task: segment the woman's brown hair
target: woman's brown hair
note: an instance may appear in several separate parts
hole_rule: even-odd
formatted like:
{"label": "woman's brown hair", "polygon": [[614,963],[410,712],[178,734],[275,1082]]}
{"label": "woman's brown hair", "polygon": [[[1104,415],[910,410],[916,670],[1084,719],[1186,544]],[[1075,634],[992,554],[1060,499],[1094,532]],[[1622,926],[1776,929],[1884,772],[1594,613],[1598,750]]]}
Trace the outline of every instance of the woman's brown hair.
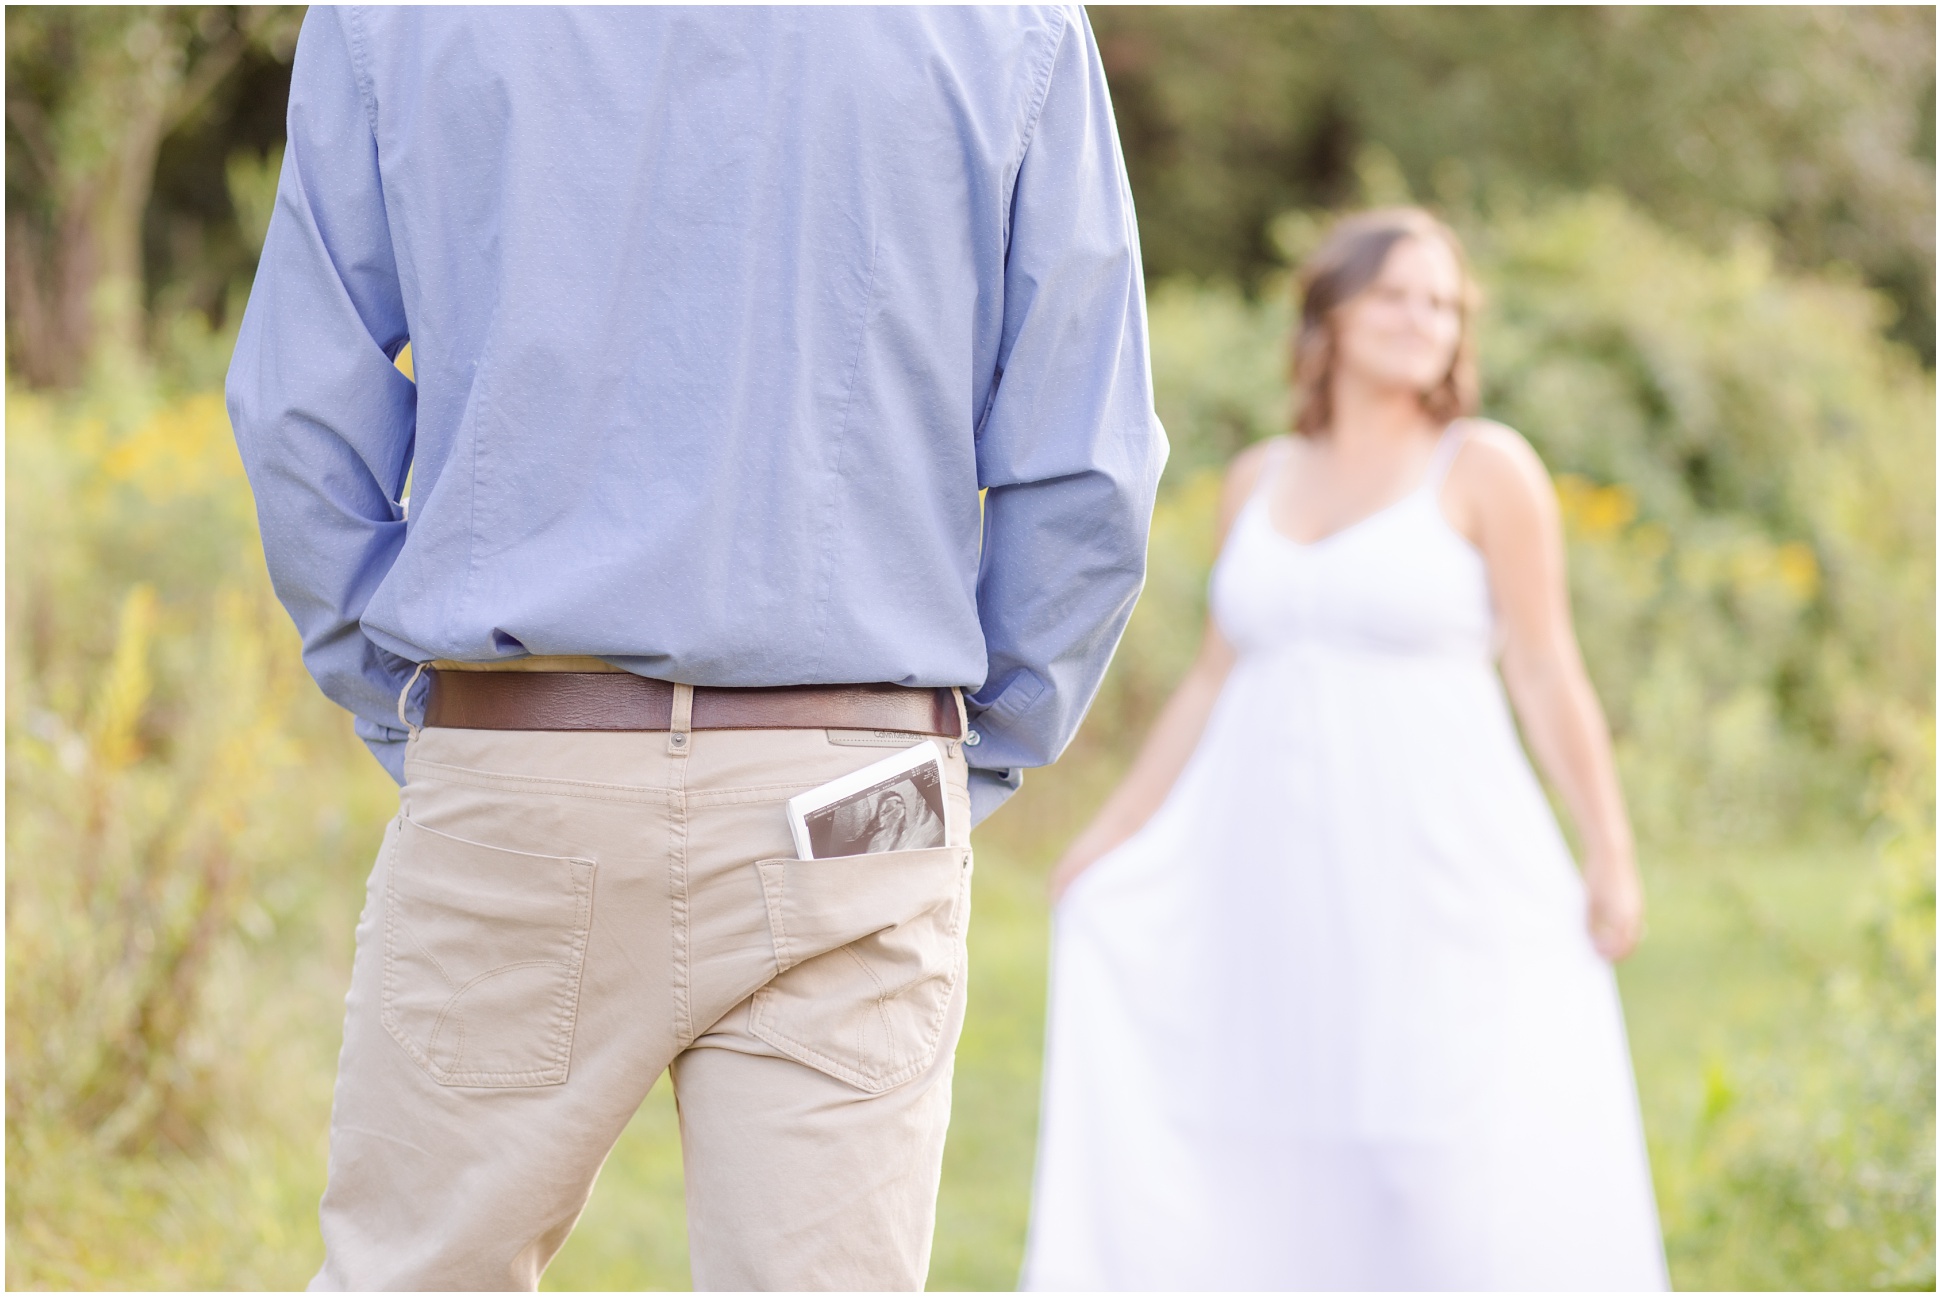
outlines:
{"label": "woman's brown hair", "polygon": [[1294,430],[1310,437],[1327,427],[1331,418],[1330,384],[1335,364],[1334,311],[1369,287],[1396,245],[1406,238],[1438,239],[1453,253],[1462,277],[1459,342],[1448,373],[1422,397],[1424,409],[1440,423],[1474,413],[1478,406],[1477,380],[1470,325],[1476,299],[1463,248],[1454,231],[1430,213],[1416,207],[1395,207],[1360,212],[1338,221],[1316,251],[1303,263],[1297,280],[1301,320],[1293,344],[1292,377],[1300,399]]}

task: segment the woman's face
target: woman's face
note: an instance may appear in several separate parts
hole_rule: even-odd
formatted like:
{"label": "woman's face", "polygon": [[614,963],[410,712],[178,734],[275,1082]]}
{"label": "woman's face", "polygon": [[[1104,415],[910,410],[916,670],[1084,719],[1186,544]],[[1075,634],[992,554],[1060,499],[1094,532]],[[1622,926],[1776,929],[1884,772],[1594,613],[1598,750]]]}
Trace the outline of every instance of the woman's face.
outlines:
{"label": "woman's face", "polygon": [[1365,290],[1340,306],[1334,315],[1336,372],[1385,388],[1401,387],[1420,394],[1430,391],[1448,374],[1461,338],[1462,273],[1453,253],[1441,239],[1409,236],[1394,244],[1374,281]]}

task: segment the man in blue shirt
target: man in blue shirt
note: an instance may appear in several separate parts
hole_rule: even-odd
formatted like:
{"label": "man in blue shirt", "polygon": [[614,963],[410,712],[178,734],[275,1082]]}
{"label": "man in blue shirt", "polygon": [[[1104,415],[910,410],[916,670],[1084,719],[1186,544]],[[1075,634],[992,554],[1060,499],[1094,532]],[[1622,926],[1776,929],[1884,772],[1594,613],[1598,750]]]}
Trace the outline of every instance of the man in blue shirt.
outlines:
{"label": "man in blue shirt", "polygon": [[[228,400],[277,590],[304,638],[306,664],[403,788],[360,924],[333,1121],[320,1288],[532,1287],[584,1204],[600,1162],[657,1075],[671,1068],[681,1109],[695,1284],[714,1288],[920,1288],[927,1264],[963,981],[970,828],[1070,740],[1136,599],[1165,439],[1152,409],[1136,230],[1103,76],[1080,9],[312,9],[297,49],[279,197],[229,377]],[[935,746],[949,797],[945,846],[819,861],[794,859],[785,799],[919,742]],[[392,363],[409,342],[416,383]]]}

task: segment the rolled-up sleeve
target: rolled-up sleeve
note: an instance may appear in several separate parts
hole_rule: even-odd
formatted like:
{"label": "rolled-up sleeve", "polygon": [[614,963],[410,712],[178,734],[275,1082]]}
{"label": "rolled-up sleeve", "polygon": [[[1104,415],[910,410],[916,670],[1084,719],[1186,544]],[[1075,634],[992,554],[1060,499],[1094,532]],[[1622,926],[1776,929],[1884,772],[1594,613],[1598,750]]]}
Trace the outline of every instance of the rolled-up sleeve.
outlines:
{"label": "rolled-up sleeve", "polygon": [[255,498],[268,567],[276,592],[302,635],[304,662],[326,694],[355,714],[357,733],[401,782],[404,732],[397,726],[397,700],[411,665],[375,645],[360,629],[360,617],[403,544],[405,528],[400,498],[415,442],[415,387],[392,364],[409,334],[380,180],[372,106],[358,75],[351,38],[340,11],[317,7],[306,17],[296,52],[288,113],[288,137],[275,208],[227,380],[227,407]]}
{"label": "rolled-up sleeve", "polygon": [[979,484],[987,489],[978,601],[990,672],[970,704],[978,743],[971,749],[973,818],[982,819],[1017,788],[1022,768],[1047,764],[1063,752],[1094,696],[1143,582],[1150,517],[1168,447],[1152,401],[1141,268],[1134,212],[1099,56],[1082,12],[1075,10],[1052,65],[1039,113],[1014,183],[1004,281],[1005,306],[998,381],[978,434]]}

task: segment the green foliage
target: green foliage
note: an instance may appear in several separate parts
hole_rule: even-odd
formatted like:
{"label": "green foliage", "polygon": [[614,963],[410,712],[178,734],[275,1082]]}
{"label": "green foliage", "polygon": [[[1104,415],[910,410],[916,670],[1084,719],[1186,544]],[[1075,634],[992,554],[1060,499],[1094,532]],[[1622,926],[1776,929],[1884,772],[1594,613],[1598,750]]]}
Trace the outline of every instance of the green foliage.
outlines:
{"label": "green foliage", "polygon": [[1333,205],[1359,196],[1354,161],[1371,144],[1388,150],[1416,190],[1458,205],[1477,195],[1611,186],[1669,225],[1718,245],[1747,219],[1773,228],[1791,265],[1816,268],[1836,259],[1859,267],[1896,302],[1898,335],[1933,358],[1934,16],[1931,8],[1299,7],[1182,8],[1098,6],[1090,10],[1108,74],[1138,206],[1148,270],[1160,279],[1185,273],[1248,280],[1275,261],[1266,223],[1279,210]]}
{"label": "green foliage", "polygon": [[1761,245],[1746,240],[1723,258],[1709,258],[1633,215],[1615,199],[1601,196],[1492,222],[1476,238],[1479,262],[1498,302],[1484,336],[1487,409],[1526,432],[1555,468],[1621,487],[1630,497],[1602,516],[1583,492],[1564,494],[1579,561],[1573,592],[1594,674],[1612,698],[1622,757],[1646,824],[1654,830],[1733,834],[1799,827],[1798,812],[1823,808],[1845,819],[1858,811],[1866,772],[1933,703],[1933,384],[1908,355],[1879,341],[1880,306],[1849,284],[1779,275]]}
{"label": "green foliage", "polygon": [[1729,1062],[1715,1056],[1705,1069],[1702,1106],[1681,1139],[1666,1139],[1663,1123],[1653,1146],[1671,1259],[1681,1287],[1932,1290],[1934,1286],[1934,894],[1933,771],[1931,743],[1924,759],[1890,771],[1881,787],[1884,837],[1874,863],[1852,879],[1859,905],[1828,896],[1822,906],[1858,910],[1857,938],[1847,958],[1837,959],[1787,933],[1769,905],[1754,900],[1751,878],[1730,883],[1745,928],[1740,945],[1772,951],[1799,989],[1786,1004],[1786,1034]]}

